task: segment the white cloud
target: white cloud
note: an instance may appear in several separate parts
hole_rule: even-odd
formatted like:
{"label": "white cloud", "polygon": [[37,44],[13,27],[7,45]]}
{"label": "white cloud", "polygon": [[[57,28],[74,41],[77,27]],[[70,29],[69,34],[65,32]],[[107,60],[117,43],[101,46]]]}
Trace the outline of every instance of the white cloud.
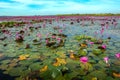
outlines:
{"label": "white cloud", "polygon": [[4,2],[0,2],[0,8],[12,9],[10,10],[15,9],[25,9],[23,8],[27,6],[23,4],[14,3],[14,4]]}

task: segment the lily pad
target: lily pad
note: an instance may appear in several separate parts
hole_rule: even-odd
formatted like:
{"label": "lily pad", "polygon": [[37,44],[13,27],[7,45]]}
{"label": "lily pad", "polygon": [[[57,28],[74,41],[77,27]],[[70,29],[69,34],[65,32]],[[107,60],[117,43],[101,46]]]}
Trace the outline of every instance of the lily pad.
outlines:
{"label": "lily pad", "polygon": [[6,70],[8,67],[8,65],[6,64],[1,64],[0,67],[1,70]]}
{"label": "lily pad", "polygon": [[42,67],[39,62],[35,62],[37,63],[31,63],[33,64],[29,65],[29,68],[33,71],[38,70]]}
{"label": "lily pad", "polygon": [[11,63],[10,62],[10,60],[2,60],[0,63],[5,64]]}
{"label": "lily pad", "polygon": [[107,74],[103,71],[96,71],[98,70],[94,71],[87,75],[88,76],[92,78],[90,80],[94,77],[95,77],[100,80],[105,80],[107,76]]}
{"label": "lily pad", "polygon": [[11,76],[18,76],[22,75],[22,71],[23,71],[27,68],[25,67],[18,67],[16,68],[12,68],[8,70],[8,74]]}
{"label": "lily pad", "polygon": [[99,49],[95,49],[91,52],[96,55],[100,55],[101,54],[101,50]]}
{"label": "lily pad", "polygon": [[83,50],[79,50],[78,53],[79,56],[86,56],[87,54],[87,50],[85,49],[81,49]]}
{"label": "lily pad", "polygon": [[92,71],[93,69],[93,68],[92,64],[88,63],[84,63],[86,64],[81,63],[80,65],[82,70],[88,71]]}

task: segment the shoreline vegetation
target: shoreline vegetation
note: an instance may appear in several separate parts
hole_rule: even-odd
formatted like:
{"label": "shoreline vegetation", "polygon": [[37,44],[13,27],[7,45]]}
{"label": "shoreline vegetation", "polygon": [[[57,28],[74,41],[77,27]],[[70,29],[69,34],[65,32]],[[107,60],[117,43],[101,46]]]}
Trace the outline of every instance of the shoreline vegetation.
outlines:
{"label": "shoreline vegetation", "polygon": [[120,13],[115,14],[111,13],[102,13],[100,14],[58,14],[58,16],[120,16]]}
{"label": "shoreline vegetation", "polygon": [[[100,13],[100,14],[94,14],[94,13],[93,14],[56,14],[56,15],[24,15],[24,16],[120,16],[120,13],[117,13],[115,14],[115,13]],[[0,16],[0,17],[12,17],[12,16],[5,16],[5,15]],[[21,18],[22,16],[20,16]],[[13,16],[14,17],[14,16]]]}

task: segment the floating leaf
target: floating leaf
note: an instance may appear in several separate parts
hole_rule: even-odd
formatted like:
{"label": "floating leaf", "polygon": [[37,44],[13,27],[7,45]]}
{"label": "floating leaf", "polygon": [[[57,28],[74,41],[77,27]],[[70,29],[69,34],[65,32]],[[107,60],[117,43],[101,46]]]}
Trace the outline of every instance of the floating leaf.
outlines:
{"label": "floating leaf", "polygon": [[41,67],[40,62],[34,62],[36,63],[31,63],[33,64],[29,65],[29,67],[32,71],[39,70]]}
{"label": "floating leaf", "polygon": [[18,59],[19,60],[24,60],[28,58],[30,56],[27,54],[25,55],[20,55]]}
{"label": "floating leaf", "polygon": [[93,70],[93,66],[89,63],[82,64],[82,62],[80,65],[82,69],[88,71],[92,71]]}
{"label": "floating leaf", "polygon": [[79,56],[86,56],[87,54],[87,50],[86,49],[82,49],[78,51]]}
{"label": "floating leaf", "polygon": [[106,80],[107,74],[103,71],[99,71],[97,70],[92,72],[87,76],[96,77],[97,77],[98,80]]}
{"label": "floating leaf", "polygon": [[119,78],[120,78],[120,73],[117,73],[113,72],[113,76]]}
{"label": "floating leaf", "polygon": [[97,77],[94,77],[90,80],[97,80]]}
{"label": "floating leaf", "polygon": [[72,53],[71,52],[70,57],[71,59],[75,59],[75,55]]}
{"label": "floating leaf", "polygon": [[81,43],[80,45],[82,48],[86,48],[87,46],[87,44]]}
{"label": "floating leaf", "polygon": [[93,54],[97,55],[101,54],[101,50],[99,49],[94,49],[93,52]]}
{"label": "floating leaf", "polygon": [[62,64],[66,64],[66,63],[65,59],[56,58],[56,62],[52,64],[55,66],[61,66]]}
{"label": "floating leaf", "polygon": [[48,67],[47,65],[45,66],[41,69],[40,68],[40,72],[44,72],[47,71]]}

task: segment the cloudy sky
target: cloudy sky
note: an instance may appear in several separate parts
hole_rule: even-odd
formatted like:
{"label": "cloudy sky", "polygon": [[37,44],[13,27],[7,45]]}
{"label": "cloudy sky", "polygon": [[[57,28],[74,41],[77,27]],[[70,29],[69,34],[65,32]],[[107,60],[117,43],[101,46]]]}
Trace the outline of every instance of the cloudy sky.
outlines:
{"label": "cloudy sky", "polygon": [[64,14],[71,14],[82,13],[80,14],[87,13],[120,13],[120,0],[0,0],[0,16],[5,15],[12,16],[16,16],[33,15],[47,15]]}

